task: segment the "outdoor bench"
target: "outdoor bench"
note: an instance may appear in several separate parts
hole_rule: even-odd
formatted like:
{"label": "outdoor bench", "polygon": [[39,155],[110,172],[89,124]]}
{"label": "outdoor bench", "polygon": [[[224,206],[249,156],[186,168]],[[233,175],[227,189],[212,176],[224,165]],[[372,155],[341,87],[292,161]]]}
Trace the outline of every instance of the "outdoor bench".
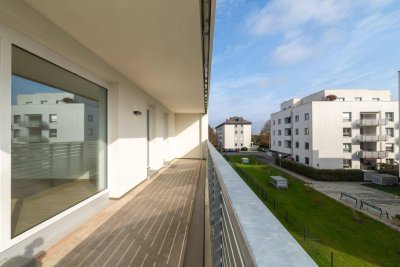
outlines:
{"label": "outdoor bench", "polygon": [[360,209],[361,209],[365,206],[366,206],[380,213],[380,217],[381,219],[383,214],[384,216],[384,213],[387,217],[388,220],[389,218],[389,216],[387,211],[383,211],[381,208],[369,203],[362,200],[361,199]]}

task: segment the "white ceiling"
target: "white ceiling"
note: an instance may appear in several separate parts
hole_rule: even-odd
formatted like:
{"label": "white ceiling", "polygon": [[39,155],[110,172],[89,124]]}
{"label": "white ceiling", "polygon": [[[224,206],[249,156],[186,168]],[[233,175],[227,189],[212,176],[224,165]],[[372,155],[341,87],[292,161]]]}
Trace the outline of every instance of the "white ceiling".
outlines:
{"label": "white ceiling", "polygon": [[25,0],[28,4],[64,30],[132,81],[175,112],[204,112],[201,27],[200,0]]}

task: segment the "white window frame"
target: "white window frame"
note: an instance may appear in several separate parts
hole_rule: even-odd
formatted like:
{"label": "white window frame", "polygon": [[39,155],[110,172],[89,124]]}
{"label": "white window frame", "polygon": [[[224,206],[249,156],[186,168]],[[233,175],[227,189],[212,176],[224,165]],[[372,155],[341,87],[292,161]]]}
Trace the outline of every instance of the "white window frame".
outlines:
{"label": "white window frame", "polygon": [[[95,83],[109,91],[110,87],[108,82],[87,69],[68,59],[67,56],[54,52],[54,49],[49,48],[18,32],[10,28],[4,24],[0,22],[0,51],[2,56],[0,58],[0,72],[3,76],[0,80],[0,99],[10,99],[11,93],[11,84],[12,74],[11,69],[12,45],[15,45],[33,54],[83,78]],[[36,225],[24,232],[12,238],[11,229],[11,219],[0,220],[0,227],[1,231],[0,240],[0,251],[4,251],[18,244],[24,245],[25,240],[29,243],[29,238],[34,236],[41,232],[41,236],[45,239],[54,236],[41,231],[55,224],[67,226],[71,221],[62,221],[70,214],[85,207],[96,199],[103,198],[109,193],[108,188],[75,205],[40,223]],[[0,172],[2,176],[0,180],[0,214],[6,218],[11,218],[11,198],[9,194],[11,187],[11,153],[0,153]],[[0,128],[5,129],[9,129],[13,122],[11,114],[11,100],[0,105],[0,114],[10,114],[0,119]],[[0,135],[0,146],[6,151],[11,151],[11,145],[12,131],[3,131]],[[28,104],[34,104],[30,100]],[[109,146],[108,139],[106,146]],[[60,229],[59,233],[63,233]]]}

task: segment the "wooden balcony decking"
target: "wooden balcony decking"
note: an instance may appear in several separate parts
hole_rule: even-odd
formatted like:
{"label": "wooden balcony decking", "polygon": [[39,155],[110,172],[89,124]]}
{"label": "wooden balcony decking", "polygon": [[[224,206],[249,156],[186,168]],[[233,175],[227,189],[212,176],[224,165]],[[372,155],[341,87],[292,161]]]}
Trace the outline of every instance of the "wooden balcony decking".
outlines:
{"label": "wooden balcony decking", "polygon": [[[185,251],[190,228],[195,199],[197,185],[201,167],[201,160],[195,160],[181,159],[176,161],[160,174],[133,197],[128,195],[123,198],[131,198],[110,216],[96,216],[97,220],[106,217],[95,229],[87,228],[91,233],[84,238],[80,237],[84,230],[80,229],[52,248],[42,257],[37,261],[44,266],[133,266],[182,266],[185,258]],[[198,232],[205,229],[197,229]]]}

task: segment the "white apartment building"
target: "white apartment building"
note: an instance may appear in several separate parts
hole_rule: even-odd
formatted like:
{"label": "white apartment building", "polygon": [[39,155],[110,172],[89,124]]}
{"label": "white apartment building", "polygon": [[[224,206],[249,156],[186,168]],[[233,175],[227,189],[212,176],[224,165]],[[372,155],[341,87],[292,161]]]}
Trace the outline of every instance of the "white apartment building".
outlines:
{"label": "white apartment building", "polygon": [[364,169],[377,168],[380,163],[399,163],[398,132],[398,101],[392,101],[390,91],[386,90],[323,90],[300,99],[292,99],[281,103],[281,110],[271,115],[271,149],[282,154],[291,155],[295,161],[317,168],[326,169],[351,168],[356,169]]}
{"label": "white apartment building", "polygon": [[231,117],[216,127],[216,131],[218,143],[218,146],[223,149],[241,149],[243,146],[250,149],[251,145],[251,127],[252,123],[246,120],[241,117],[235,117]]}
{"label": "white apartment building", "polygon": [[[48,143],[67,142],[94,141],[98,139],[99,124],[98,111],[99,107],[95,101],[69,93],[40,93],[36,94],[20,94],[16,95],[16,103],[12,107],[12,143]],[[70,130],[72,124],[74,127],[74,131]]]}

